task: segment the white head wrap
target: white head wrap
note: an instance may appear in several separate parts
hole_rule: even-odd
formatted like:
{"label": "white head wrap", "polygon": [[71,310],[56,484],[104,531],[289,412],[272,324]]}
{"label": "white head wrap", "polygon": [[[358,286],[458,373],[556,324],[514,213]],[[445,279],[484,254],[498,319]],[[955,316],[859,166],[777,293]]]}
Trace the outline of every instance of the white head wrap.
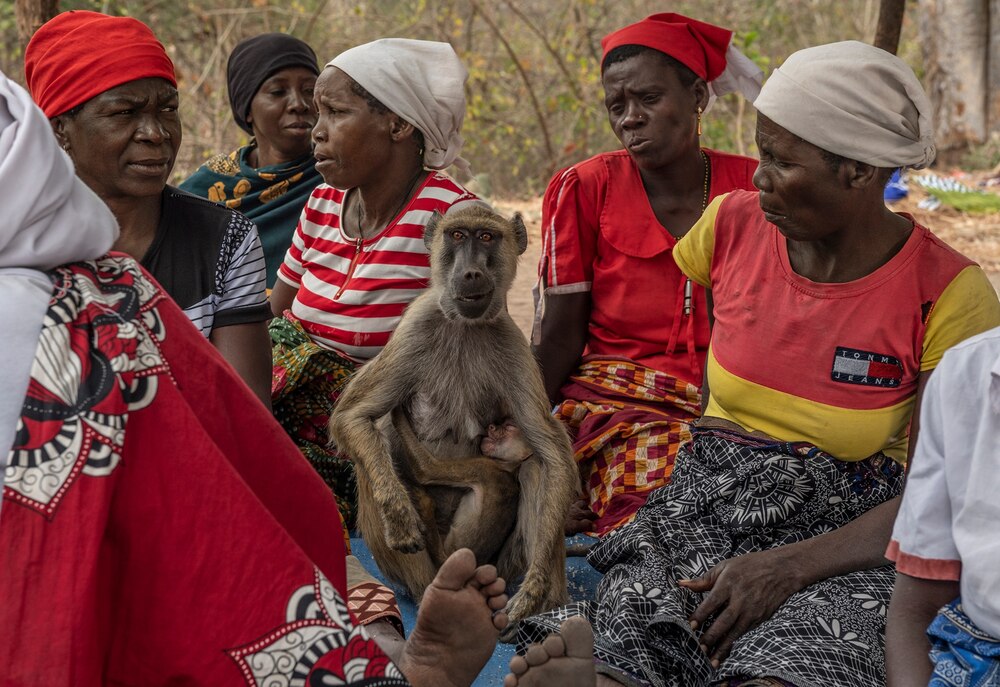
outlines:
{"label": "white head wrap", "polygon": [[468,172],[468,162],[458,156],[465,142],[460,133],[466,110],[464,86],[468,72],[449,43],[397,38],[386,38],[352,48],[340,54],[325,65],[339,68],[392,111],[421,131],[425,142],[424,165],[431,169],[443,169],[454,163],[464,171]]}
{"label": "white head wrap", "polygon": [[0,227],[0,342],[5,354],[4,364],[0,366],[0,487],[20,416],[44,316],[52,293],[52,281],[42,272],[68,262],[98,257],[108,251],[118,235],[118,225],[109,209],[75,174],[71,160],[58,146],[49,122],[24,89],[0,73],[0,205],[4,215]]}
{"label": "white head wrap", "polygon": [[722,73],[713,81],[708,82],[709,99],[704,111],[708,112],[718,97],[731,93],[740,93],[746,100],[753,102],[759,95],[763,81],[763,70],[747,57],[730,42],[726,52],[726,66]]}
{"label": "white head wrap", "polygon": [[931,105],[913,71],[899,58],[879,48],[856,41],[846,41],[801,50],[791,55],[767,80],[754,104],[758,111],[785,129],[806,141],[832,153],[882,168],[903,167],[921,168],[933,161],[935,154]]}

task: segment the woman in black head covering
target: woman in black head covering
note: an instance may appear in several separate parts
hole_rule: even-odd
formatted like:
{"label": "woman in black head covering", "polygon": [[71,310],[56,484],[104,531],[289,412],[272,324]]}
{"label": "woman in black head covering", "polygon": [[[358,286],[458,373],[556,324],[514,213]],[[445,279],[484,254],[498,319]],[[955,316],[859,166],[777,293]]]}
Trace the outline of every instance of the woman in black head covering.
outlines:
{"label": "woman in black head covering", "polygon": [[310,136],[317,119],[313,103],[313,89],[318,73],[316,54],[305,42],[283,33],[267,33],[247,39],[238,44],[230,56],[227,68],[229,96],[235,123],[253,137],[248,145],[210,159],[181,185],[182,189],[239,210],[257,224],[265,256],[268,289],[273,286],[278,268],[290,243],[300,213],[310,193],[323,180],[315,168]]}

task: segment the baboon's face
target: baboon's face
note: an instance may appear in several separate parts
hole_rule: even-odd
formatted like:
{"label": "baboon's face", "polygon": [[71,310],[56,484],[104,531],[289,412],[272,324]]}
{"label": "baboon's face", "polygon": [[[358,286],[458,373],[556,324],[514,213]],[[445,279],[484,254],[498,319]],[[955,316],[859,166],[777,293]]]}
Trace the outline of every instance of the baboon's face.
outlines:
{"label": "baboon's face", "polygon": [[499,226],[455,224],[443,229],[441,257],[447,282],[445,287],[456,314],[467,319],[489,318],[495,316],[501,305],[509,282],[505,277],[505,253],[513,253],[503,244],[510,240]]}
{"label": "baboon's face", "polygon": [[527,249],[527,235],[521,216],[517,213],[509,220],[484,207],[474,206],[451,213],[446,217],[435,214],[425,229],[424,241],[431,253],[432,285],[439,293],[439,307],[448,319],[460,318],[471,321],[489,321],[498,316],[505,307],[506,295],[515,277],[517,258]]}

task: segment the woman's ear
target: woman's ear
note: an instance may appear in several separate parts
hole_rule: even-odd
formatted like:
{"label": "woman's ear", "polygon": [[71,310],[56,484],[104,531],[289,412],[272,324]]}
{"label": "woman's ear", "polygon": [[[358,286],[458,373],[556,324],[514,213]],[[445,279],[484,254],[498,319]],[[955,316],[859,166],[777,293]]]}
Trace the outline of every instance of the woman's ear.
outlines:
{"label": "woman's ear", "polygon": [[398,142],[413,136],[414,126],[404,119],[392,112],[389,131],[391,136],[394,141]]}
{"label": "woman's ear", "polygon": [[845,160],[841,167],[841,171],[845,176],[847,183],[854,188],[865,188],[874,183],[884,186],[881,182],[880,168],[869,164],[854,160]]}
{"label": "woman's ear", "polygon": [[692,87],[695,98],[695,105],[703,112],[707,107],[709,99],[709,90],[708,85],[702,78],[697,78]]}
{"label": "woman's ear", "polygon": [[69,137],[66,130],[66,122],[63,116],[59,115],[50,119],[49,121],[59,145],[64,150],[68,151],[70,147]]}

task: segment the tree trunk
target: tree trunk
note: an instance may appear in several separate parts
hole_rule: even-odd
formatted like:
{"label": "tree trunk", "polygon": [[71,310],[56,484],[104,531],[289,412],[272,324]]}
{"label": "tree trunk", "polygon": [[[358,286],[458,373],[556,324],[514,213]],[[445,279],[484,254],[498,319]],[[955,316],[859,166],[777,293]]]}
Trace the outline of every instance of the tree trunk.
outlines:
{"label": "tree trunk", "polygon": [[893,54],[897,53],[899,44],[906,0],[881,0],[875,37],[874,45]]}
{"label": "tree trunk", "polygon": [[936,130],[936,143],[945,160],[953,160],[971,145],[984,142],[992,126],[1000,125],[1000,119],[989,122],[987,103],[994,99],[988,94],[990,46],[990,4],[996,0],[920,0],[920,33],[926,70],[925,81],[932,104]]}
{"label": "tree trunk", "polygon": [[15,10],[18,35],[20,42],[26,44],[35,31],[44,23],[53,17],[59,12],[58,5],[58,0],[15,0]]}

